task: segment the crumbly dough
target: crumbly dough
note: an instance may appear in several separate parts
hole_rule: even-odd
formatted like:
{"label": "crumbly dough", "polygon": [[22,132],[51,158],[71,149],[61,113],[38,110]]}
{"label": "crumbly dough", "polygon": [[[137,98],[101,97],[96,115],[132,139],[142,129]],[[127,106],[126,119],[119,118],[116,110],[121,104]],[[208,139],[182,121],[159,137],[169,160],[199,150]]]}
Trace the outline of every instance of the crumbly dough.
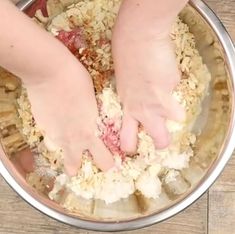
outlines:
{"label": "crumbly dough", "polygon": [[[92,161],[90,155],[83,155],[82,167],[74,178],[68,178],[63,172],[63,152],[46,139],[41,140],[42,133],[33,120],[26,90],[22,90],[22,96],[18,99],[19,113],[23,123],[23,132],[29,145],[37,151],[35,158],[37,168],[35,172],[30,174],[28,182],[35,184],[40,176],[55,178],[54,186],[48,197],[57,201],[61,190],[65,190],[85,199],[100,199],[109,204],[128,197],[135,192],[139,192],[147,198],[157,199],[162,193],[162,181],[171,182],[179,175],[180,170],[187,168],[190,160],[194,155],[193,146],[198,138],[192,131],[192,127],[201,110],[201,103],[207,93],[210,78],[210,74],[196,48],[194,37],[189,31],[188,26],[179,19],[175,22],[171,35],[174,43],[177,60],[182,76],[180,83],[172,94],[186,110],[187,116],[185,123],[179,123],[168,121],[167,126],[172,136],[172,144],[164,150],[156,150],[152,139],[142,128],[138,133],[138,147],[136,155],[132,156],[125,155],[119,148],[119,132],[122,120],[122,112],[121,105],[113,84],[113,63],[111,55],[111,42],[112,29],[120,4],[121,0],[82,0],[75,4],[70,5],[64,12],[53,18],[47,28],[53,35],[57,36],[61,30],[71,32],[75,27],[81,28],[87,45],[79,49],[79,57],[90,73],[94,81],[99,105],[100,116],[97,122],[99,129],[97,135],[101,137],[114,156],[116,164],[116,168],[104,173],[98,170]],[[70,209],[69,205],[63,205]]]}

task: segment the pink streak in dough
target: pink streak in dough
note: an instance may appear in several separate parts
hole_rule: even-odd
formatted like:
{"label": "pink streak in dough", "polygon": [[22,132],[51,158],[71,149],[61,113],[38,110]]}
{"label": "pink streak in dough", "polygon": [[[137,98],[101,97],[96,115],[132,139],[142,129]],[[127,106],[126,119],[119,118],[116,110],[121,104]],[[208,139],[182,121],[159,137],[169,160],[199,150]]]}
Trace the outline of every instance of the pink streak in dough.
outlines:
{"label": "pink streak in dough", "polygon": [[116,128],[115,124],[115,120],[112,120],[106,119],[104,120],[103,120],[102,124],[99,125],[99,127],[101,131],[101,138],[106,146],[111,152],[113,154],[117,154],[124,159],[125,157],[125,153],[121,150],[120,145],[120,130]]}

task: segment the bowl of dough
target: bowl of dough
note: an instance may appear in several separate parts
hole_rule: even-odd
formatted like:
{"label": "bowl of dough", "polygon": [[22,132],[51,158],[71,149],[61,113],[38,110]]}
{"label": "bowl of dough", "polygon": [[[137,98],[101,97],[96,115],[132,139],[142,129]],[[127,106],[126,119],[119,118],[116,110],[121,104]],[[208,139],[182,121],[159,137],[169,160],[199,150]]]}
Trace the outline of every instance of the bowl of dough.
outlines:
{"label": "bowl of dough", "polygon": [[67,46],[88,70],[93,80],[100,115],[98,121],[99,135],[113,155],[118,170],[101,171],[93,164],[92,155],[85,153],[82,157],[82,165],[76,176],[70,178],[64,173],[63,162],[63,151],[55,147],[52,143],[47,141],[33,117],[26,89],[20,78],[16,77],[4,69],[0,68],[0,170],[1,174],[13,189],[31,205],[47,215],[62,222],[82,228],[100,231],[120,231],[140,228],[160,222],[182,211],[202,195],[213,183],[222,171],[232,154],[234,147],[234,105],[235,51],[231,39],[221,23],[212,11],[200,0],[192,0],[178,16],[172,29],[171,35],[181,76],[181,80],[172,94],[186,110],[186,119],[182,124],[167,120],[167,126],[172,138],[171,144],[164,150],[155,149],[152,138],[143,129],[139,129],[137,153],[129,156],[120,150],[119,135],[122,122],[122,108],[115,89],[113,63],[111,53],[111,43],[112,29],[122,0],[48,0],[43,10],[38,9],[33,17],[33,20]]}

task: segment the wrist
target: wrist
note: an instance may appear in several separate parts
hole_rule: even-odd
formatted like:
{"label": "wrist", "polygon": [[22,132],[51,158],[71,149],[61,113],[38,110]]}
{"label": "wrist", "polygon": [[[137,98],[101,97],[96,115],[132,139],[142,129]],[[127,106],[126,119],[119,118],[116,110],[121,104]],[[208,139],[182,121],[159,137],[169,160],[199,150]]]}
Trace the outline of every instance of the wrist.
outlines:
{"label": "wrist", "polygon": [[158,0],[160,1],[152,0],[124,0],[121,6],[119,13],[118,19],[116,25],[120,25],[119,29],[122,28],[122,31],[134,31],[129,33],[132,34],[136,30],[141,31],[145,34],[156,34],[165,35],[170,33],[171,28],[172,24],[179,13],[188,1],[186,0]]}
{"label": "wrist", "polygon": [[[82,66],[72,55],[63,53],[62,59],[55,58],[57,59],[50,61],[47,62],[48,66],[41,67],[40,71],[37,73],[29,73],[25,74],[21,77],[23,81],[26,86],[34,86],[43,84],[58,83],[64,81],[70,74],[75,72],[78,68],[76,67]],[[47,59],[46,57],[45,60]]]}

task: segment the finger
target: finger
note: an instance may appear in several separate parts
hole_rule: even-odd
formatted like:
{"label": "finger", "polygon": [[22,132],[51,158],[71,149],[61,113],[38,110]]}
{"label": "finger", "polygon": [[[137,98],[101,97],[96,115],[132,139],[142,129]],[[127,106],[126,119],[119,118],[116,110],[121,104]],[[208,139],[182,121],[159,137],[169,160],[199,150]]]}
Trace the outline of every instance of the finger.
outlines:
{"label": "finger", "polygon": [[114,165],[114,160],[112,155],[108,149],[105,146],[101,139],[97,138],[96,137],[93,143],[90,147],[89,149],[91,154],[93,155],[93,159],[97,167],[101,169],[102,171],[106,171],[113,167]]}
{"label": "finger", "polygon": [[184,121],[186,116],[185,115],[185,111],[184,109],[174,97],[170,96],[166,99],[165,111],[166,109],[166,117],[171,120],[179,121],[180,122]]}
{"label": "finger", "polygon": [[156,148],[161,149],[165,148],[169,145],[170,141],[170,138],[169,133],[166,127],[166,123],[165,119],[157,115],[155,115],[148,118],[142,123],[148,134],[153,138]]}
{"label": "finger", "polygon": [[64,149],[64,167],[65,173],[69,176],[76,176],[76,175],[78,171],[81,166],[81,162],[83,151],[84,150],[80,147],[76,146],[77,147],[71,148],[73,149],[69,148]]}
{"label": "finger", "polygon": [[124,113],[122,126],[120,134],[120,141],[121,149],[125,152],[129,153],[133,153],[136,151],[137,145],[138,124],[138,122],[127,113]]}

